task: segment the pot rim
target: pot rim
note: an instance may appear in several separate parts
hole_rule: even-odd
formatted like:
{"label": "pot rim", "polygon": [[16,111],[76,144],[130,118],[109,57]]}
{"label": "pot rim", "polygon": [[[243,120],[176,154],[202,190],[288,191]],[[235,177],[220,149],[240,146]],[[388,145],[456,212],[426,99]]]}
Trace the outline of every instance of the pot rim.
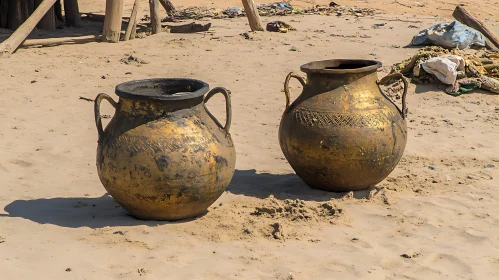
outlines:
{"label": "pot rim", "polygon": [[[360,59],[332,59],[330,60],[315,61],[302,65],[300,69],[302,72],[309,73],[337,74],[355,74],[360,73],[371,72],[375,71],[382,66],[381,62],[376,60]],[[346,65],[353,68],[335,68],[341,65]],[[351,67],[357,65],[359,67]]]}
{"label": "pot rim", "polygon": [[[186,78],[155,78],[149,79],[135,80],[118,84],[115,89],[115,92],[119,97],[134,100],[161,100],[165,101],[182,100],[186,100],[200,97],[205,95],[209,90],[209,85],[201,80]],[[171,93],[166,92],[169,88],[173,92]],[[193,91],[189,91],[189,87],[193,89]],[[148,89],[150,93],[146,93]]]}

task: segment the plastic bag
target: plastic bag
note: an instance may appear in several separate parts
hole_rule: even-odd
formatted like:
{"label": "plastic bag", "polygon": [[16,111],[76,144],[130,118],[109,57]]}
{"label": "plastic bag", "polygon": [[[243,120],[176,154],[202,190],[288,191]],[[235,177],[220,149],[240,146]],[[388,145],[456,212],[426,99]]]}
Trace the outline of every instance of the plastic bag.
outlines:
{"label": "plastic bag", "polygon": [[431,26],[431,27],[421,31],[414,37],[411,43],[413,45],[435,45],[447,48],[455,48],[464,49],[474,45],[481,46],[485,46],[485,41],[484,36],[480,32],[457,21],[454,21],[450,23],[442,23]]}

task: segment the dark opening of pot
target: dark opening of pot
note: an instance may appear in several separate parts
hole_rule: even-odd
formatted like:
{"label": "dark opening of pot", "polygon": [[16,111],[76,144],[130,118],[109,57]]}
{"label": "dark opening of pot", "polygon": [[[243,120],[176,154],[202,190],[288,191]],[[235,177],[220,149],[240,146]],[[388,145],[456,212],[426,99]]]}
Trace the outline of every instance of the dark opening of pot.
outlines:
{"label": "dark opening of pot", "polygon": [[380,67],[381,63],[377,61],[373,60],[368,60],[342,59],[336,59],[332,60],[318,61],[306,64],[301,67],[302,71],[309,73],[317,72],[330,73],[335,73],[339,74],[344,73],[360,73],[366,71],[372,71]]}
{"label": "dark opening of pot", "polygon": [[377,63],[374,61],[370,61],[366,60],[366,61],[361,60],[357,61],[343,61],[339,60],[341,61],[336,61],[335,65],[333,65],[325,67],[325,69],[355,69],[362,68],[368,66],[376,65]]}
{"label": "dark opening of pot", "polygon": [[207,84],[201,81],[192,79],[151,79],[147,80],[141,80],[133,81],[121,84],[116,87],[116,93],[119,97],[134,99],[150,99],[169,100],[188,99],[198,97],[203,95],[207,92],[209,88]]}

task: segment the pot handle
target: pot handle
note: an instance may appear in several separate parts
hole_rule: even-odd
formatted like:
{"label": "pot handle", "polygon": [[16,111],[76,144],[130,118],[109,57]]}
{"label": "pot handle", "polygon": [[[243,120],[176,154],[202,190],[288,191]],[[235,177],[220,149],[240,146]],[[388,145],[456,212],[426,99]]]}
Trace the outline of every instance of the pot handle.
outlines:
{"label": "pot handle", "polygon": [[225,126],[222,126],[219,122],[209,111],[206,107],[205,108],[208,114],[215,122],[219,127],[223,129],[224,129],[228,134],[230,129],[232,120],[232,112],[231,99],[230,95],[231,93],[228,89],[221,87],[216,87],[207,94],[204,100],[205,105],[206,104],[215,94],[220,93],[224,95],[226,103],[226,121]]}
{"label": "pot handle", "polygon": [[408,83],[406,78],[400,73],[394,73],[386,76],[377,82],[379,86],[379,84],[385,84],[389,82],[390,80],[395,79],[400,79],[403,81],[404,85],[404,89],[402,97],[402,111],[397,105],[397,108],[402,116],[404,120],[407,116],[408,110],[406,102],[406,97],[408,89]]}
{"label": "pot handle", "polygon": [[96,97],[94,104],[94,106],[95,120],[98,132],[99,137],[99,141],[101,139],[104,133],[100,112],[100,104],[103,99],[107,100],[116,110],[117,104],[108,94],[102,93]]}
{"label": "pot handle", "polygon": [[291,79],[292,78],[296,78],[304,87],[306,84],[306,82],[304,78],[297,74],[293,72],[290,72],[287,76],[284,83],[284,90],[286,97],[286,110],[288,109],[291,104],[289,87],[289,83]]}

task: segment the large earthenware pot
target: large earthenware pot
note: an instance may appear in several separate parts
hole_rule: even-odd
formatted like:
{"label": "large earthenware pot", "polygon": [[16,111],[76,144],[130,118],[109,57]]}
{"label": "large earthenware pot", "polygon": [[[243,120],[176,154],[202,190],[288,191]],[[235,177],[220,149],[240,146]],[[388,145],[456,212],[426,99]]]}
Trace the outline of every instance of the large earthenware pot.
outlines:
{"label": "large earthenware pot", "polygon": [[[402,111],[380,91],[377,78],[377,69],[382,66],[379,61],[363,60],[329,60],[312,62],[302,66],[301,70],[307,74],[306,80],[293,73],[288,74],[285,83],[287,105],[280,124],[279,135],[280,146],[286,158],[298,176],[313,188],[340,192],[364,189],[375,185],[385,179],[394,169],[403,155],[407,140],[406,109],[405,101],[407,90],[407,82],[399,73],[384,78],[383,82],[387,80],[402,79],[405,87],[402,99],[403,106]],[[299,79],[304,88],[300,96],[290,105],[289,84],[291,77]]]}
{"label": "large earthenware pot", "polygon": [[[126,210],[136,217],[142,219],[167,220],[180,220],[198,215],[206,210],[226,189],[234,173],[236,156],[234,145],[229,132],[231,120],[230,92],[223,88],[215,88],[204,97],[209,90],[209,85],[199,80],[185,79],[152,79],[135,81],[121,84],[116,87],[116,93],[120,98],[116,104],[110,96],[103,94],[98,95],[95,101],[95,117],[99,136],[97,154],[97,166],[100,179],[109,194]],[[205,104],[215,93],[221,93],[225,96],[227,114],[225,127],[221,125],[207,110]],[[116,108],[115,115],[103,131],[99,105],[104,98]]]}

